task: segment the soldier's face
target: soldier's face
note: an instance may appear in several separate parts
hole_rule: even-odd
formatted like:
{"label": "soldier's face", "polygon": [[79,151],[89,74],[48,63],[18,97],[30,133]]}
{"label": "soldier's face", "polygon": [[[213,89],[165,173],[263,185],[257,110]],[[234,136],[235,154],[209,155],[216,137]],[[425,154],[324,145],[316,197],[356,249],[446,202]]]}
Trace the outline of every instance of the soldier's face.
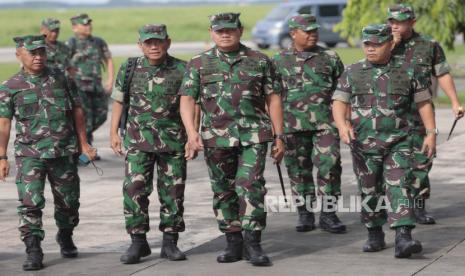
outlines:
{"label": "soldier's face", "polygon": [[233,51],[237,50],[240,44],[240,39],[242,35],[243,31],[243,28],[230,29],[226,28],[222,29],[214,31],[215,30],[210,29],[210,34],[212,39],[217,46],[220,50],[226,52]]}
{"label": "soldier's face", "polygon": [[157,39],[153,38],[147,40],[143,42],[139,42],[138,44],[140,48],[143,53],[147,58],[152,65],[162,63],[166,56],[167,56],[167,52],[170,46],[171,42],[172,41],[168,38],[163,40],[161,39]]}
{"label": "soldier's face", "polygon": [[45,48],[40,48],[30,51],[29,51],[24,48],[20,48],[18,49],[17,50],[16,55],[19,60],[22,64],[23,67],[26,72],[33,74],[37,74],[41,72],[44,68],[45,66],[46,56],[46,52]]}
{"label": "soldier's face", "polygon": [[366,57],[369,62],[377,64],[384,64],[388,62],[390,58],[391,54],[391,51],[394,45],[393,40],[389,40],[385,42],[380,44],[378,43],[368,42],[364,42],[363,45],[363,49]]}
{"label": "soldier's face", "polygon": [[312,48],[317,44],[319,38],[319,34],[317,29],[309,31],[304,31],[300,29],[296,29],[291,32],[291,36],[294,42],[294,47],[299,51],[300,51]]}
{"label": "soldier's face", "polygon": [[389,19],[391,20],[388,20],[388,23],[391,27],[393,35],[402,37],[403,38],[407,38],[406,36],[410,35],[413,29],[415,23],[415,19],[411,19],[403,21],[398,21],[393,19]]}
{"label": "soldier's face", "polygon": [[86,24],[76,24],[72,26],[73,32],[79,36],[86,37],[91,35],[92,31],[92,24],[90,23]]}
{"label": "soldier's face", "polygon": [[46,36],[46,40],[49,42],[56,42],[58,38],[59,34],[59,29],[54,29],[56,30],[47,30],[49,31],[45,34]]}

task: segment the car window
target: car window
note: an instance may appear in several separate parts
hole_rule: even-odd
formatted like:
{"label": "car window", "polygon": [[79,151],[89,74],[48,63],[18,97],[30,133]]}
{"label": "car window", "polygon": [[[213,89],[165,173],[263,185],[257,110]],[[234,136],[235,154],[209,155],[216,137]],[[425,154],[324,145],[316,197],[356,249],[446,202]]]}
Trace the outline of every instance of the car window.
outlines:
{"label": "car window", "polygon": [[267,16],[266,19],[269,20],[275,21],[285,19],[291,12],[293,8],[291,7],[276,6]]}
{"label": "car window", "polygon": [[339,7],[338,5],[320,5],[319,8],[319,16],[322,17],[331,17],[340,16]]}
{"label": "car window", "polygon": [[303,6],[299,8],[298,13],[301,14],[314,14],[313,6]]}

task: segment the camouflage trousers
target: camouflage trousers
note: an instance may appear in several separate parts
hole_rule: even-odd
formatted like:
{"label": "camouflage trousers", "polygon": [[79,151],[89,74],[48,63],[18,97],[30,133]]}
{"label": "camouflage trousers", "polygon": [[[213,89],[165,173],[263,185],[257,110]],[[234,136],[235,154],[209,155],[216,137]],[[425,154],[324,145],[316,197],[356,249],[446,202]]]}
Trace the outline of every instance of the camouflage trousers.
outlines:
{"label": "camouflage trousers", "polygon": [[413,145],[413,157],[414,155],[413,168],[412,172],[413,182],[412,197],[417,200],[424,199],[428,199],[430,196],[430,183],[428,175],[432,167],[432,159],[428,158],[421,150],[423,143],[425,134],[420,132],[414,131],[411,136]]}
{"label": "camouflage trousers", "polygon": [[371,228],[384,225],[388,217],[388,222],[391,228],[402,226],[415,226],[415,221],[413,213],[413,200],[411,196],[411,154],[410,141],[402,141],[389,148],[380,147],[366,151],[362,150],[358,141],[352,141],[350,146],[352,153],[354,172],[358,181],[358,186],[362,201],[361,220],[367,228]]}
{"label": "camouflage trousers", "polygon": [[313,176],[313,166],[317,167],[317,195],[322,196],[326,195],[337,196],[341,195],[341,176],[342,170],[341,166],[340,145],[340,141],[337,130],[329,130],[308,131],[288,134],[286,138],[286,150],[284,159],[287,169],[291,184],[292,194],[306,197],[309,195],[315,198],[315,186]]}
{"label": "camouflage trousers", "polygon": [[148,209],[149,205],[149,197],[153,190],[153,186],[154,166],[157,165],[157,188],[160,205],[160,218],[159,229],[163,232],[181,232],[185,230],[185,224],[183,218],[184,206],[183,208],[186,173],[186,161],[184,157],[184,152],[146,152],[135,149],[131,149],[127,151],[125,166],[125,177],[123,185],[123,200],[126,229],[129,234],[144,234],[150,230]]}
{"label": "camouflage trousers", "polygon": [[50,182],[54,200],[55,210],[54,218],[59,229],[72,229],[78,225],[79,221],[79,217],[78,210],[80,205],[79,201],[80,193],[80,180],[78,174],[76,157],[70,156],[48,159],[42,159],[31,157],[17,157],[16,160],[17,171],[16,182],[20,204],[17,209],[20,219],[19,231],[22,239],[30,235],[35,235],[44,238],[44,232],[42,228],[42,210],[45,205],[44,189],[46,176]]}
{"label": "camouflage trousers", "polygon": [[243,230],[255,230],[260,231],[264,229],[266,225],[266,213],[264,209],[264,198],[266,193],[265,182],[263,175],[265,165],[268,143],[261,143],[245,146],[225,148],[205,148],[205,157],[211,181],[211,186],[213,193],[213,209],[221,232],[235,232]]}
{"label": "camouflage trousers", "polygon": [[86,120],[86,130],[88,142],[91,143],[93,142],[93,132],[97,129],[102,125],[103,125],[107,118],[108,108],[108,95],[103,92],[93,92],[83,91],[79,90],[79,96],[81,97],[83,109],[85,114]]}

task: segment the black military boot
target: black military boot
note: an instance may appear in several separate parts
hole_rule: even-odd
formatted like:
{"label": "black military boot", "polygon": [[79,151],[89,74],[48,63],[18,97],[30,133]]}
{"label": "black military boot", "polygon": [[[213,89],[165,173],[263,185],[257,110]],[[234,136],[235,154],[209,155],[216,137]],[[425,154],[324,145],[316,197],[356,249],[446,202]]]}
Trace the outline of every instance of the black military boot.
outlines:
{"label": "black military boot", "polygon": [[298,221],[296,227],[295,227],[297,232],[306,232],[311,231],[315,229],[315,220],[314,213],[306,209],[306,206],[300,206],[296,209],[298,209]]}
{"label": "black military boot", "polygon": [[161,258],[165,258],[170,260],[173,261],[186,260],[186,255],[182,252],[180,250],[177,246],[177,242],[179,237],[179,233],[165,233],[164,231],[163,235],[163,239],[161,251]]}
{"label": "black military boot", "polygon": [[225,233],[227,245],[226,249],[217,257],[217,262],[220,263],[227,263],[236,262],[242,259],[243,247],[243,239],[242,232],[238,231],[238,232]]}
{"label": "black military boot", "polygon": [[26,249],[27,257],[23,264],[23,270],[28,271],[35,270],[39,270],[43,268],[43,252],[40,245],[41,241],[39,237],[34,235],[30,235],[24,238],[24,242],[26,246]]}
{"label": "black military boot", "polygon": [[270,258],[266,255],[262,248],[260,243],[261,241],[261,231],[255,231],[245,230],[244,241],[245,239],[244,248],[244,259],[249,260],[252,265],[257,266],[268,266],[272,265]]}
{"label": "black military boot", "polygon": [[396,228],[395,249],[395,258],[407,258],[416,253],[420,253],[422,250],[422,246],[420,242],[412,239],[411,232],[411,227],[405,226],[401,226]]}
{"label": "black military boot", "polygon": [[346,226],[340,221],[335,212],[326,212],[322,211],[320,215],[320,217],[319,224],[321,229],[327,231],[331,233],[337,233],[337,234],[346,232]]}
{"label": "black military boot", "polygon": [[67,258],[73,258],[77,257],[78,253],[77,249],[72,239],[73,231],[72,229],[59,229],[59,230],[56,236],[56,240],[57,242],[60,246],[60,250],[62,257]]}
{"label": "black military boot", "polygon": [[368,230],[368,239],[364,245],[363,248],[363,252],[375,252],[380,251],[386,248],[385,238],[384,240],[385,235],[383,231],[381,226],[377,226],[379,227],[370,228],[366,229]]}
{"label": "black military boot", "polygon": [[416,220],[417,223],[421,224],[425,224],[429,225],[431,224],[435,224],[435,219],[431,216],[427,214],[425,207],[425,200],[421,200],[421,202],[417,202],[415,201],[414,213]]}
{"label": "black military boot", "polygon": [[146,239],[146,235],[144,234],[132,234],[130,235],[131,237],[132,243],[125,253],[121,256],[120,261],[125,264],[133,264],[138,263],[141,257],[145,257],[151,254],[151,250],[149,245]]}

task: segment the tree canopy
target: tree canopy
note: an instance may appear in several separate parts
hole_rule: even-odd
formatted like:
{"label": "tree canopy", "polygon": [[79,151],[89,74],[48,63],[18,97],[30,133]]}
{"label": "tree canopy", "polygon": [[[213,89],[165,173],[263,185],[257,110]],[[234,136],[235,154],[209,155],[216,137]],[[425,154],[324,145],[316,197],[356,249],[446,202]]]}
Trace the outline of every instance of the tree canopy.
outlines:
{"label": "tree canopy", "polygon": [[342,37],[348,39],[349,43],[353,44],[360,39],[362,27],[372,23],[382,23],[386,22],[387,12],[388,7],[392,4],[399,3],[408,3],[412,5],[414,9],[417,21],[415,29],[421,33],[429,35],[439,42],[448,49],[453,49],[453,45],[456,33],[461,33],[465,34],[465,0],[412,0],[408,1],[390,0],[348,0],[347,6],[343,13],[343,20],[335,26],[335,31],[339,32]]}

